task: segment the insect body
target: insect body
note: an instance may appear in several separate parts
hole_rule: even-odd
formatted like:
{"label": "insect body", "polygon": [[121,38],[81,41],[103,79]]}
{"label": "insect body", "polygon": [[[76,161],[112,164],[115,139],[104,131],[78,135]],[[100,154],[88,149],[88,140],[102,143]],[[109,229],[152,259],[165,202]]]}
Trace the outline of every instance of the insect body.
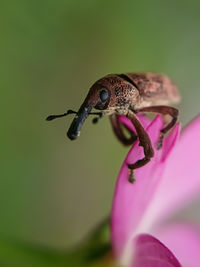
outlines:
{"label": "insect body", "polygon": [[[110,74],[100,79],[92,85],[85,99],[78,112],[68,110],[68,112],[61,115],[52,115],[46,118],[47,120],[51,120],[55,118],[65,116],[74,112],[76,115],[66,135],[72,140],[76,139],[80,134],[81,128],[85,120],[90,114],[102,116],[103,115],[109,115],[112,127],[115,134],[119,141],[125,145],[130,145],[138,138],[144,150],[144,158],[128,166],[131,171],[129,182],[133,182],[133,170],[143,166],[150,161],[154,154],[150,138],[135,114],[140,112],[144,113],[149,112],[159,113],[163,115],[170,115],[172,119],[161,131],[161,135],[158,144],[158,148],[160,148],[162,144],[163,135],[169,131],[176,123],[178,115],[178,110],[167,105],[178,103],[180,100],[180,96],[177,88],[167,76],[153,73],[129,73],[125,74]],[[118,115],[126,115],[132,122],[136,130],[137,135],[127,129],[130,133],[130,137],[127,137],[124,132],[121,124],[118,119]],[[98,112],[91,112],[93,108],[101,111]],[[94,121],[98,121],[96,117]]]}

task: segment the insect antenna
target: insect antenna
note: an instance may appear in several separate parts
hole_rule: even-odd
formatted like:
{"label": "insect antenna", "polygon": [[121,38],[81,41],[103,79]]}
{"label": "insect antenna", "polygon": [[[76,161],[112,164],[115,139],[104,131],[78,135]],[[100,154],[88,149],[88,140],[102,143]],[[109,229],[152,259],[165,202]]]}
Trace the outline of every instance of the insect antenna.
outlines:
{"label": "insect antenna", "polygon": [[57,115],[50,115],[45,119],[48,121],[54,120],[54,119],[66,116],[70,114],[77,114],[77,112],[72,110],[68,110],[66,113]]}
{"label": "insect antenna", "polygon": [[[68,110],[66,113],[55,115],[50,115],[45,119],[48,121],[49,121],[59,118],[64,117],[70,114],[77,114],[78,112],[72,110]],[[98,117],[95,117],[92,121],[94,124],[98,122],[100,118],[102,118],[103,115],[102,112],[90,112],[89,115],[98,115]]]}

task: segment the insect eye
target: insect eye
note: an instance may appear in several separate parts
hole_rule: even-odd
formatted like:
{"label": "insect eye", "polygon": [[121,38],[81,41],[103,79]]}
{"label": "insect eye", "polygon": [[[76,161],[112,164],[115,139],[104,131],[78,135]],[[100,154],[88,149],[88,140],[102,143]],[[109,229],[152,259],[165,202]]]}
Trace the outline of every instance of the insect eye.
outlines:
{"label": "insect eye", "polygon": [[107,90],[103,89],[104,90],[101,90],[99,95],[101,102],[105,102],[109,97],[109,94]]}

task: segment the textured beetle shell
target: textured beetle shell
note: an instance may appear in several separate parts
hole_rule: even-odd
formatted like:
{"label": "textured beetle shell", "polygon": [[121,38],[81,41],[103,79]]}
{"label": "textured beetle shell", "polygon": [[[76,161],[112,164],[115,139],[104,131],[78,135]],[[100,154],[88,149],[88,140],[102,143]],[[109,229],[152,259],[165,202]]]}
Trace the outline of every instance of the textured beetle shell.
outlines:
{"label": "textured beetle shell", "polygon": [[[98,109],[103,110],[105,114],[110,115],[116,112],[122,114],[127,114],[128,109],[139,109],[145,107],[163,105],[168,105],[180,102],[180,97],[178,89],[170,79],[165,75],[152,73],[138,73],[116,74],[110,74],[100,79],[92,85],[84,102],[83,107],[89,104]],[[108,90],[110,97],[109,102],[105,103],[106,104],[100,102],[99,95],[100,91],[104,88]]]}
{"label": "textured beetle shell", "polygon": [[164,105],[174,104],[179,102],[180,100],[180,95],[178,89],[175,85],[171,80],[170,78],[165,75],[161,74],[149,73],[129,73],[127,74],[126,74],[134,83],[139,91],[140,99],[141,100],[137,103],[135,105],[136,108],[140,108],[149,106]]}

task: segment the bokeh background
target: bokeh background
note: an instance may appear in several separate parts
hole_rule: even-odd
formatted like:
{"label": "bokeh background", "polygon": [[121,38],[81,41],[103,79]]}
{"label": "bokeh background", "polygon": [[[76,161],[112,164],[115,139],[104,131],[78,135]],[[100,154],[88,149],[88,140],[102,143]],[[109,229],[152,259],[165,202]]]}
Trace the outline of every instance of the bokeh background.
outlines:
{"label": "bokeh background", "polygon": [[[90,118],[85,122],[80,138],[73,142],[66,138],[66,132],[72,120],[73,116],[50,122],[45,121],[46,115],[63,113],[68,109],[78,109],[92,84],[101,77],[109,73],[116,73],[146,71],[165,73],[171,77],[180,88],[182,98],[180,119],[183,125],[198,114],[200,94],[199,86],[200,80],[200,2],[196,0],[138,1],[102,1],[88,0],[84,1],[60,0],[11,1],[1,0],[0,19],[1,39],[0,46],[1,62],[0,66],[1,110],[1,125],[0,138],[1,142],[0,213],[0,235],[55,249],[67,248],[77,243],[102,219],[109,214],[116,178],[127,149],[121,146],[113,136],[108,118],[102,119],[97,125],[93,125]],[[188,214],[198,220],[197,205],[181,215]]]}

